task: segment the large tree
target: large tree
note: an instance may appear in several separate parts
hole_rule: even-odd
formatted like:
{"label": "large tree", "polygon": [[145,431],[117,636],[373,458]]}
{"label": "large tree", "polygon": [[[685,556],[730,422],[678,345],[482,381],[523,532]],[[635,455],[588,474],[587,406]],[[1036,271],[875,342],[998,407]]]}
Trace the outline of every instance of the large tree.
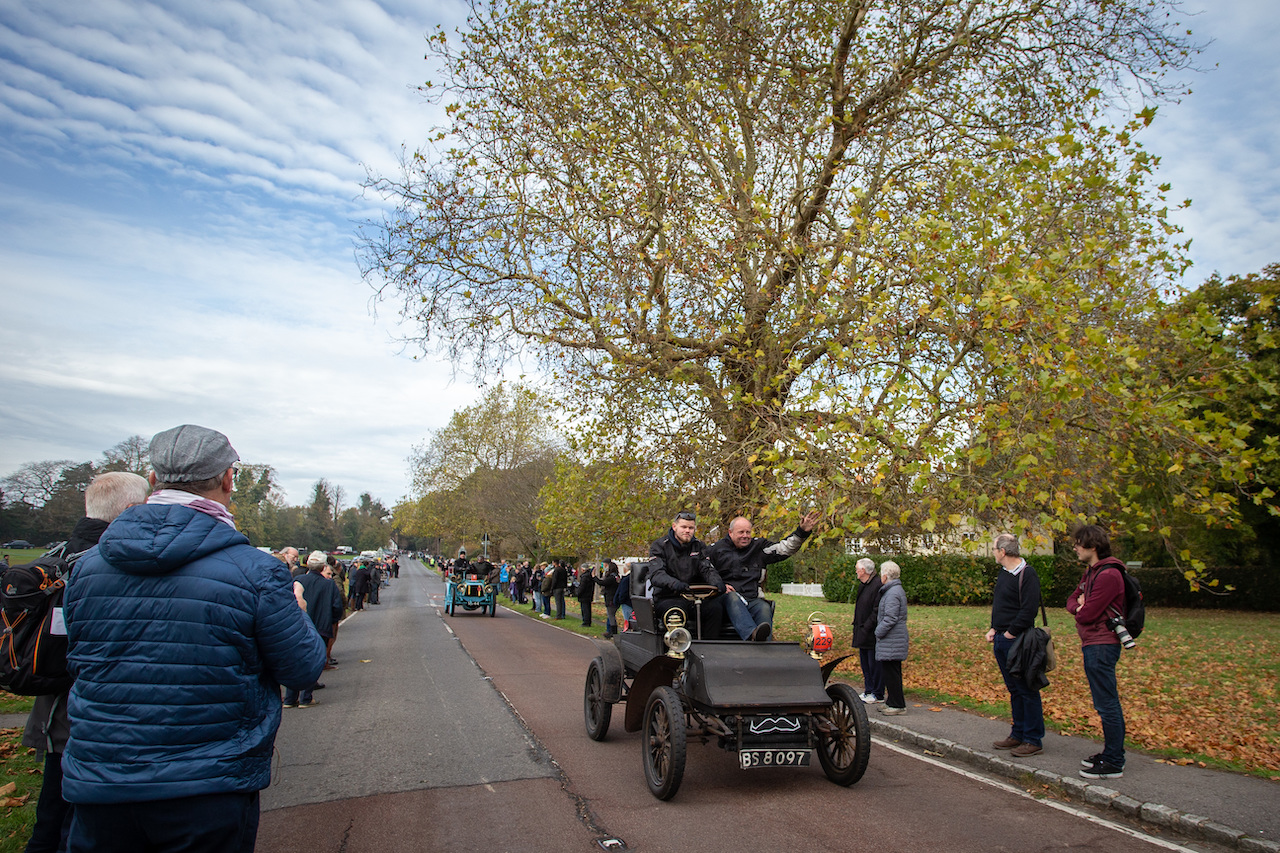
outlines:
{"label": "large tree", "polygon": [[[1133,134],[1155,114],[1148,106],[1129,127],[1109,128],[1101,117],[1123,96],[1162,97],[1190,56],[1165,2],[1140,0],[874,0],[796,3],[779,0],[511,0],[473,7],[467,31],[433,36],[450,121],[394,175],[369,182],[399,205],[396,214],[366,233],[364,268],[370,284],[421,329],[420,341],[483,373],[530,349],[568,392],[577,391],[591,429],[644,451],[675,486],[726,516],[800,500],[818,500],[837,530],[866,535],[928,531],[983,520],[1057,526],[1106,511],[1140,509],[1128,498],[1128,479],[1146,460],[1183,467],[1195,511],[1229,514],[1231,505],[1200,493],[1212,472],[1243,478],[1257,456],[1236,453],[1233,424],[1199,424],[1193,407],[1222,392],[1200,328],[1166,312],[1160,288],[1183,269],[1158,193],[1147,185],[1153,164]],[[1180,367],[1176,386],[1151,361],[1169,338],[1206,355]]]}

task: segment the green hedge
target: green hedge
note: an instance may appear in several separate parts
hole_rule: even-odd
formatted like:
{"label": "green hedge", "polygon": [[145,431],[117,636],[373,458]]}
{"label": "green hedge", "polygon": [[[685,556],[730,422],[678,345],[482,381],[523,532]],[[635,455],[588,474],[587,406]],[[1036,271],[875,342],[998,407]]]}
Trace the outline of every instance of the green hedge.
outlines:
{"label": "green hedge", "polygon": [[[903,588],[910,603],[936,605],[990,604],[998,567],[993,559],[962,555],[866,555],[878,565],[888,560],[898,563],[902,571]],[[856,596],[857,580],[854,566],[861,556],[849,556],[836,561],[823,579],[824,598],[833,602],[849,602]],[[1035,568],[1041,580],[1043,596],[1047,607],[1059,600],[1054,582],[1059,573],[1053,556],[1029,556],[1026,561]],[[1074,577],[1065,593],[1060,594],[1062,603],[1075,584]]]}
{"label": "green hedge", "polygon": [[795,568],[792,560],[788,559],[768,567],[765,583],[766,591],[770,593],[780,593],[782,584],[794,582],[795,574]]}
{"label": "green hedge", "polygon": [[[1208,575],[1219,580],[1218,593],[1192,590],[1180,570],[1164,568],[1141,568],[1131,570],[1141,583],[1146,604],[1152,606],[1280,611],[1280,573],[1264,568],[1237,567],[1210,569]],[[958,555],[866,555],[878,565],[890,559],[901,566],[904,590],[910,603],[929,605],[970,605],[989,604],[998,568],[993,559]],[[1063,607],[1079,580],[1083,567],[1069,554],[1035,555],[1026,558],[1041,578],[1043,604],[1050,609]],[[857,581],[854,567],[860,556],[842,556],[833,560],[822,580],[824,597],[830,602],[850,602],[856,597]],[[781,577],[774,586],[776,567],[770,567],[769,591],[779,592]]]}

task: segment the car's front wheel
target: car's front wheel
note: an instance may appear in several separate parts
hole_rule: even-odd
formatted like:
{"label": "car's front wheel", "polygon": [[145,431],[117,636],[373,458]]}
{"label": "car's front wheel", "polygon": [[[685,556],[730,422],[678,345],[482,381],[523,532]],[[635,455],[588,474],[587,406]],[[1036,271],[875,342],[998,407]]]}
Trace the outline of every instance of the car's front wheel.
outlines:
{"label": "car's front wheel", "polygon": [[827,777],[836,784],[847,786],[857,782],[863,775],[869,762],[870,744],[870,730],[864,703],[848,684],[834,683],[827,686],[827,692],[833,703],[826,718],[833,731],[820,733],[817,750],[819,761]]}
{"label": "car's front wheel", "polygon": [[668,800],[676,794],[681,783],[686,762],[687,742],[684,711],[678,693],[672,687],[660,686],[652,692],[645,708],[642,741],[644,771],[647,784],[653,796],[661,800]]}

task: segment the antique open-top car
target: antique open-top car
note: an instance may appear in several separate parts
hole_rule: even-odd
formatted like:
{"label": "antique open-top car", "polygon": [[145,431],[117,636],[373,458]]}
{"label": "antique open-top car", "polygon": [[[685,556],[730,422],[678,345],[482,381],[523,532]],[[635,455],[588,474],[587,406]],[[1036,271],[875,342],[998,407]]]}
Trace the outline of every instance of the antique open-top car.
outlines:
{"label": "antique open-top car", "polygon": [[486,608],[491,616],[496,616],[497,608],[497,587],[487,579],[487,574],[481,567],[468,566],[458,572],[450,572],[446,578],[445,609],[449,615],[455,615],[459,606],[468,611],[480,610],[482,614]]}
{"label": "antique open-top car", "polygon": [[[614,703],[625,703],[624,731],[642,733],[642,767],[652,795],[666,801],[675,795],[682,781],[689,738],[737,753],[740,768],[808,766],[813,753],[830,781],[847,786],[863,777],[870,755],[870,731],[864,704],[850,685],[828,679],[842,657],[824,665],[797,642],[741,642],[734,633],[726,639],[693,640],[679,610],[669,611],[665,625],[657,624],[652,600],[632,594],[638,630],[622,632],[612,643],[597,641],[600,654],[589,664],[584,688],[584,717],[588,736],[600,742],[607,736]],[[689,596],[700,603],[715,593],[714,588],[695,586]],[[646,563],[633,567],[633,589],[643,589]],[[815,622],[813,633],[817,637],[826,629]]]}

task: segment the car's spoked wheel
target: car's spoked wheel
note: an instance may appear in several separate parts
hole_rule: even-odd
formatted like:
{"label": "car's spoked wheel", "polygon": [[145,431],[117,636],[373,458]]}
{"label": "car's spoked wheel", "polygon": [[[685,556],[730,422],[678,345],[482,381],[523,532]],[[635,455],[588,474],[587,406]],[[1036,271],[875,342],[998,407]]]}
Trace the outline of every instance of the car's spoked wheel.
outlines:
{"label": "car's spoked wheel", "polygon": [[598,657],[589,664],[584,690],[584,717],[587,734],[592,740],[601,741],[605,739],[611,720],[612,704],[604,700],[603,660]]}
{"label": "car's spoked wheel", "polygon": [[655,689],[647,702],[644,717],[642,746],[645,778],[651,793],[660,800],[668,800],[675,795],[680,785],[685,767],[687,742],[686,737],[685,716],[679,696],[673,688],[665,686]]}
{"label": "car's spoked wheel", "polygon": [[828,714],[828,720],[834,729],[833,733],[820,733],[817,751],[820,764],[828,778],[839,785],[847,786],[857,782],[863,775],[869,762],[870,744],[870,731],[865,706],[854,690],[845,683],[833,683],[826,688],[833,704]]}

